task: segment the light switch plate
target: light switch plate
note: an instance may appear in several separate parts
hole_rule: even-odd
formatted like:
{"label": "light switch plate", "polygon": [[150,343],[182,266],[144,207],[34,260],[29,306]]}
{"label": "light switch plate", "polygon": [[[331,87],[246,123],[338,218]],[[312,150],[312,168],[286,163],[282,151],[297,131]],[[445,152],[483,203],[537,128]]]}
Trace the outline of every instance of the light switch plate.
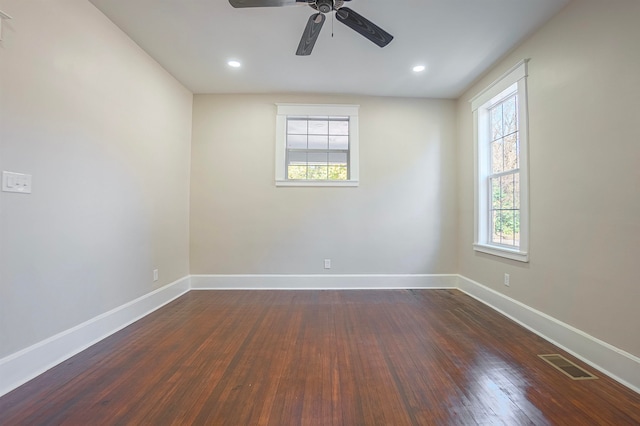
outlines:
{"label": "light switch plate", "polygon": [[2,176],[2,191],[7,192],[11,192],[29,194],[32,192],[32,176],[28,174],[24,174],[5,171],[3,171]]}

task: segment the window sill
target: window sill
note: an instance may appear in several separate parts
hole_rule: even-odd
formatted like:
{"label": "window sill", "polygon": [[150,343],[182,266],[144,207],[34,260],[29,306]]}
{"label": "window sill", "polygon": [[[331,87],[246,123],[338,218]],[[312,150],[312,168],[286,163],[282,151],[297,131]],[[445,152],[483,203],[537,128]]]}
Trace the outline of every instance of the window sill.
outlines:
{"label": "window sill", "polygon": [[293,180],[276,180],[276,186],[289,187],[355,187],[359,186],[359,181],[352,180],[346,181],[315,181]]}
{"label": "window sill", "polygon": [[494,246],[485,244],[475,243],[473,246],[474,250],[477,251],[509,259],[526,263],[529,262],[528,254],[529,253],[513,249],[509,249],[504,247]]}

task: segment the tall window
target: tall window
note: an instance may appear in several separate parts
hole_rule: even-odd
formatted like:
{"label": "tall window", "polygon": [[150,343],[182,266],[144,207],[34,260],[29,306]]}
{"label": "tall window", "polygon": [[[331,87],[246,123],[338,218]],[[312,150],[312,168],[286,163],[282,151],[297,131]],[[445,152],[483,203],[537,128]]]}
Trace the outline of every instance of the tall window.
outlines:
{"label": "tall window", "polygon": [[358,106],[348,105],[316,105],[278,104],[276,140],[276,186],[358,186]]}
{"label": "tall window", "polygon": [[474,118],[474,128],[476,147],[476,195],[475,216],[476,240],[474,246],[476,250],[520,261],[528,261],[528,187],[526,82],[527,72],[527,62],[523,61],[482,92],[471,101]]}

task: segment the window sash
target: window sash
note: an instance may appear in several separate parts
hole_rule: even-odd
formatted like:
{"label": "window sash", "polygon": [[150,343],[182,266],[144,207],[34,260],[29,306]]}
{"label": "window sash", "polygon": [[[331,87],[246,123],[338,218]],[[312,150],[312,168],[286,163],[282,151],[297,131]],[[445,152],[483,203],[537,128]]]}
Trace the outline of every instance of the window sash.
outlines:
{"label": "window sash", "polygon": [[[285,179],[292,181],[346,181],[350,180],[350,173],[351,169],[350,164],[350,118],[347,116],[305,116],[295,115],[286,117],[286,138],[285,142],[287,146],[285,154]],[[306,167],[305,178],[290,178],[290,168],[293,164],[291,158],[293,153],[318,154],[326,154],[326,161],[318,164],[313,164],[308,160],[309,156],[306,155],[307,160],[304,165],[301,164],[293,166]],[[289,148],[289,136],[305,136],[307,141],[306,144],[307,148]],[[327,137],[327,148],[313,148],[309,147],[309,137]],[[331,149],[331,136],[338,137],[346,137],[347,141],[347,149]],[[326,133],[312,133],[310,127],[310,122],[326,122]],[[331,122],[345,122],[349,124],[346,132],[332,133],[331,128]],[[311,167],[327,167],[326,178],[310,177],[310,171],[315,170]],[[306,122],[306,133],[299,130],[296,132],[290,132],[289,122]],[[332,167],[336,169],[346,168],[346,175],[344,178],[334,179],[330,179],[330,172]],[[343,163],[337,163],[332,166],[330,159],[332,154],[346,154],[346,161]]]}

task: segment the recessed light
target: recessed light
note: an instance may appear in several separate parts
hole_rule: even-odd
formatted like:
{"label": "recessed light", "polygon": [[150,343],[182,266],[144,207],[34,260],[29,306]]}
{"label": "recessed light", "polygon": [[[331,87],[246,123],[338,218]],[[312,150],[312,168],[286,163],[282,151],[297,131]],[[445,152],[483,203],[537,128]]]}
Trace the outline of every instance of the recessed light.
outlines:
{"label": "recessed light", "polygon": [[415,65],[412,70],[417,73],[425,71],[426,67],[423,65]]}
{"label": "recessed light", "polygon": [[228,65],[233,68],[239,68],[241,65],[242,64],[238,61],[235,60],[231,60],[227,62]]}

